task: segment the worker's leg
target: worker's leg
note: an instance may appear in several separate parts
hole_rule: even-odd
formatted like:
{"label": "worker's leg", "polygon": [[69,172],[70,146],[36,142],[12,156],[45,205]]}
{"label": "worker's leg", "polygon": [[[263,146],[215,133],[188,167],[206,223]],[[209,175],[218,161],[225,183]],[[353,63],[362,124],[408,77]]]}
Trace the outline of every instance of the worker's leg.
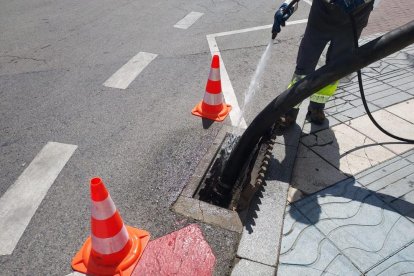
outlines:
{"label": "worker's leg", "polygon": [[[332,34],[332,38],[327,54],[326,63],[328,64],[340,57],[348,54],[355,50],[354,43],[354,36],[351,24],[345,24],[341,30]],[[323,111],[326,103],[327,103],[331,96],[335,95],[339,81],[336,81],[318,91],[310,97],[309,112],[309,116],[311,121],[317,124],[322,124],[325,119],[325,115]],[[372,6],[366,6],[364,9],[360,10],[356,17],[356,24],[357,38],[359,38],[363,29],[367,24],[370,13],[372,10]]]}
{"label": "worker's leg", "polygon": [[[290,88],[294,83],[303,78],[314,71],[320,57],[325,47],[328,42],[328,38],[322,33],[308,26],[307,27],[304,36],[302,39],[298,52],[296,69],[288,88]],[[295,122],[299,109],[300,103],[298,105],[289,110],[281,120],[280,124],[284,127],[287,127]]]}

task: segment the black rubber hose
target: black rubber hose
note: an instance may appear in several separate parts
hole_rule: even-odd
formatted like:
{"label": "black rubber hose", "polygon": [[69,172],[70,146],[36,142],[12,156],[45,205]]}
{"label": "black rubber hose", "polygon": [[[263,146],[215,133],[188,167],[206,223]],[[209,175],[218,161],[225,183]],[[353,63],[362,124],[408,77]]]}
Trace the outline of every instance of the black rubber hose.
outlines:
{"label": "black rubber hose", "polygon": [[[382,127],[381,126],[374,118],[369,109],[365,96],[364,88],[363,87],[362,74],[360,68],[358,71],[357,69],[358,82],[362,101],[366,112],[368,116],[374,125],[382,132],[388,136],[393,138],[397,140],[409,143],[414,143],[414,140],[401,137],[395,135],[389,132]],[[353,34],[354,38],[354,43],[355,49],[359,49],[357,30],[354,16],[350,15],[350,19],[352,23]]]}
{"label": "black rubber hose", "polygon": [[225,166],[220,178],[218,197],[231,198],[231,192],[236,182],[245,162],[262,136],[271,128],[277,118],[284,114],[292,107],[301,102],[313,94],[327,85],[344,77],[368,65],[404,48],[414,42],[414,20],[377,38],[362,46],[352,53],[342,57],[331,63],[320,68],[311,74],[295,83],[292,87],[286,90],[265,107],[255,118],[246,130],[233,150]]}

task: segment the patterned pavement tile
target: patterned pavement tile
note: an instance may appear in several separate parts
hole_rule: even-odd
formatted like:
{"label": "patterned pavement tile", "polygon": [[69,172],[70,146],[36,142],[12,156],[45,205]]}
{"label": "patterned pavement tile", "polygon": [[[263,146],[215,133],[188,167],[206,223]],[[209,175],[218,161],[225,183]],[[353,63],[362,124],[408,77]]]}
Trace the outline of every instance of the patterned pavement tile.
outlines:
{"label": "patterned pavement tile", "polygon": [[[414,148],[414,145],[401,142],[390,137],[383,133],[373,124],[368,116],[364,116],[353,120],[350,123],[350,127],[362,133],[367,136],[371,139],[378,143],[386,143],[382,145],[397,154],[402,153]],[[393,134],[403,136],[408,138],[410,137],[414,137],[414,125],[386,110],[380,110],[372,114],[376,121],[386,130]],[[414,108],[414,105],[411,107]]]}
{"label": "patterned pavement tile", "polygon": [[401,102],[412,98],[412,95],[408,93],[402,92],[398,92],[400,93],[391,93],[389,96],[385,97],[375,100],[372,102],[373,104],[383,108],[385,108],[387,107]]}
{"label": "patterned pavement tile", "polygon": [[[410,165],[410,162],[400,157],[396,157],[385,162],[372,168],[373,169],[369,173],[363,172],[365,173],[358,174],[358,182],[365,186],[369,186],[371,191],[372,190],[376,191],[384,187],[389,183],[395,181],[405,176],[397,176],[396,172]],[[376,183],[385,177],[389,177],[382,183]],[[396,180],[396,176],[399,177]]]}
{"label": "patterned pavement tile", "polygon": [[364,188],[358,183],[351,180],[347,180],[298,202],[294,204],[306,217],[317,228],[347,257],[362,271],[365,272],[378,263],[384,260],[408,244],[414,241],[414,224],[396,212],[380,199],[371,191]]}
{"label": "patterned pavement tile", "polygon": [[401,213],[401,214],[409,219],[414,222],[414,191],[410,191],[412,192],[407,193],[399,198],[391,202],[390,205],[395,209]]}
{"label": "patterned pavement tile", "polygon": [[399,252],[397,254],[386,260],[368,272],[366,276],[389,276],[410,275],[414,275],[414,244],[411,245]]}
{"label": "patterned pavement tile", "polygon": [[[396,115],[410,122],[414,123],[414,111],[413,113],[414,105],[414,100],[410,100],[386,108],[387,111]],[[414,82],[412,82],[413,88],[414,86]],[[414,128],[414,124],[412,127]]]}
{"label": "patterned pavement tile", "polygon": [[283,232],[283,236],[277,275],[281,276],[302,275],[360,275],[361,273],[336,247],[317,230],[314,226],[310,225],[309,221],[294,207],[288,207],[285,217]]}
{"label": "patterned pavement tile", "polygon": [[311,194],[321,190],[337,182],[347,178],[348,177],[330,164],[321,158],[308,148],[300,144],[295,163],[291,182],[291,186],[306,194]]}
{"label": "patterned pavement tile", "polygon": [[356,174],[385,160],[392,158],[394,155],[392,152],[377,144],[373,141],[355,130],[344,124],[342,124],[332,128],[306,136],[302,137],[302,143],[313,150],[320,156],[342,172],[350,174]]}

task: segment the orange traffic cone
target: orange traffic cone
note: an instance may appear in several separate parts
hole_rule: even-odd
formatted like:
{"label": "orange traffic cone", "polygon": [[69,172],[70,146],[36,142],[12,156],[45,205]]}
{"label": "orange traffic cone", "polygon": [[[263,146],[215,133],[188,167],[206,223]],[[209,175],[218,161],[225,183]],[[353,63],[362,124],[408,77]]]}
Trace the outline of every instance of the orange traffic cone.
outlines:
{"label": "orange traffic cone", "polygon": [[150,238],[150,234],[146,231],[130,227],[124,225],[123,221],[112,200],[105,186],[100,178],[93,178],[90,183],[91,195],[91,235],[86,241],[80,250],[75,256],[72,261],[72,269],[88,275],[131,275]]}
{"label": "orange traffic cone", "polygon": [[210,73],[205,92],[203,100],[194,107],[191,114],[198,116],[206,118],[217,121],[223,121],[231,110],[231,106],[223,103],[223,97],[221,88],[220,67],[219,56],[214,54],[212,61]]}

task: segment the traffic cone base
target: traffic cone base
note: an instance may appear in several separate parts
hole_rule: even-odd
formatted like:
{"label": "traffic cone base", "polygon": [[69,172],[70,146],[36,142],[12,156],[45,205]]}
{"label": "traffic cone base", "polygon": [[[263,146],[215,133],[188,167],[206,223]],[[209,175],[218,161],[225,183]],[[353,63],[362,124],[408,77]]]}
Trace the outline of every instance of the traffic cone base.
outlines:
{"label": "traffic cone base", "polygon": [[[81,272],[88,275],[112,275],[127,276],[131,275],[143,252],[150,239],[150,235],[147,231],[127,226],[126,226],[130,239],[131,247],[126,247],[118,253],[121,255],[127,254],[118,264],[112,265],[101,265],[96,258],[96,253],[92,257],[92,246],[91,237],[89,237],[75,256],[72,261],[72,268],[77,271]],[[127,253],[121,252],[126,249],[130,251]]]}
{"label": "traffic cone base", "polygon": [[212,113],[205,111],[207,110],[202,108],[204,103],[202,99],[194,108],[193,107],[192,114],[200,117],[207,118],[212,120],[221,122],[225,119],[231,110],[232,108],[230,105],[223,103],[219,108],[220,111],[217,113]]}

